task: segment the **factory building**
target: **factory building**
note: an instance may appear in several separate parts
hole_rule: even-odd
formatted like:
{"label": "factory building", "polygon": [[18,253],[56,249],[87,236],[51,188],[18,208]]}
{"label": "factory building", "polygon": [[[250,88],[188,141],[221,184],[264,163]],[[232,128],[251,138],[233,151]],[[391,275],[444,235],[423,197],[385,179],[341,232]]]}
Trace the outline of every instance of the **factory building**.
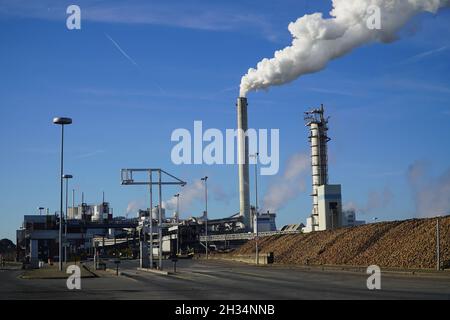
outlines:
{"label": "factory building", "polygon": [[[268,211],[264,213],[259,213],[257,218],[256,216],[256,212],[255,207],[252,206],[251,209],[252,218],[251,223],[251,227],[255,234],[257,232],[255,231],[262,232],[266,232],[275,231],[277,230],[276,223],[276,214]],[[256,226],[256,219],[257,221],[257,229],[255,228]]]}
{"label": "factory building", "polygon": [[[159,219],[159,205],[157,205],[151,210],[152,212],[152,219],[158,221]],[[144,217],[148,217],[150,216],[149,214],[150,210],[148,208],[145,210],[139,210],[138,213],[138,218]],[[161,208],[161,215],[162,221],[165,221],[166,219],[166,210],[165,208]]]}
{"label": "factory building", "polygon": [[362,220],[357,220],[356,217],[356,212],[354,209],[350,209],[348,210],[344,210],[343,212],[343,216],[344,220],[343,225],[349,227],[357,226],[365,224],[366,222]]}
{"label": "factory building", "polygon": [[90,205],[83,203],[78,206],[74,207],[69,207],[67,211],[68,211],[68,220],[79,220],[96,222],[101,221],[106,221],[112,219],[112,211],[108,202],[104,202],[94,205]]}
{"label": "factory building", "polygon": [[318,222],[317,231],[329,230],[333,230],[343,226],[342,204],[341,191],[341,185],[320,185],[317,189],[317,202],[318,213],[317,220]]}
{"label": "factory building", "polygon": [[[103,204],[90,206],[85,204],[72,208],[67,212],[69,217],[67,221],[63,221],[63,246],[67,252],[68,259],[92,252],[94,245],[94,238],[99,237],[103,239],[115,238],[128,230],[136,230],[138,224],[136,219],[113,219],[112,213],[105,214],[110,211],[109,204],[103,203]],[[59,228],[60,218],[58,214],[50,215],[25,215],[24,220],[20,229],[16,231],[17,255],[17,260],[28,263],[31,267],[36,268],[39,261],[58,261],[59,249]],[[65,229],[67,225],[67,238],[65,235]]]}

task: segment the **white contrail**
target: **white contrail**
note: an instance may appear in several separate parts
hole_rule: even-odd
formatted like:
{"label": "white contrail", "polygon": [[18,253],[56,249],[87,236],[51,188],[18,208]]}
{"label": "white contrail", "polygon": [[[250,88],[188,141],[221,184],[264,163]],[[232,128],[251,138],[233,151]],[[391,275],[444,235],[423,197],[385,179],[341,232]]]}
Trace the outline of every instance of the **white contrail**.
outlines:
{"label": "white contrail", "polygon": [[[439,9],[449,5],[449,0],[332,0],[333,9],[330,13],[331,18],[325,20],[322,13],[316,13],[299,18],[296,22],[290,23],[288,28],[293,37],[292,45],[274,53],[274,57],[270,59],[265,58],[257,64],[256,69],[251,68],[242,78],[240,88],[240,96],[245,97],[249,91],[265,89],[275,85],[281,85],[292,81],[305,74],[312,73],[322,70],[332,60],[347,54],[357,47],[371,42],[378,41],[387,43],[396,40],[397,32],[413,17],[422,12],[436,13]],[[375,13],[379,13],[380,28],[369,27],[369,22],[374,18]]]}
{"label": "white contrail", "polygon": [[447,50],[450,49],[450,45],[447,45],[436,49],[427,51],[416,55],[411,57],[408,59],[403,62],[405,63],[409,63],[416,62],[420,60],[433,55]]}
{"label": "white contrail", "polygon": [[[118,43],[107,34],[105,32],[105,35],[114,45],[127,60],[128,60],[134,65],[139,68],[139,65],[122,49]],[[165,90],[155,81],[151,79],[150,79],[153,83],[163,95],[167,94]]]}
{"label": "white contrail", "polygon": [[105,35],[114,45],[122,54],[126,59],[127,59],[133,64],[138,67],[139,67],[137,63],[122,49],[118,43],[107,34],[105,32]]}

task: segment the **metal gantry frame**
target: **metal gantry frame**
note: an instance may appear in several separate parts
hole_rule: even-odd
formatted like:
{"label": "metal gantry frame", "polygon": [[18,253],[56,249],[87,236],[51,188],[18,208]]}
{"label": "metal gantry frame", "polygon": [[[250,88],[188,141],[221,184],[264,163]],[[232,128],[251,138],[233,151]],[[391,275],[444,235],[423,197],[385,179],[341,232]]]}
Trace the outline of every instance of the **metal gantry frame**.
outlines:
{"label": "metal gantry frame", "polygon": [[[150,268],[153,268],[153,220],[152,216],[153,202],[153,185],[158,185],[158,196],[159,200],[158,211],[158,242],[159,248],[158,252],[159,268],[162,271],[162,199],[162,185],[179,185],[184,186],[188,183],[180,179],[159,168],[156,169],[152,168],[145,169],[121,169],[121,185],[149,185],[150,203],[150,239]],[[148,173],[148,181],[135,181],[132,175],[136,173]],[[163,181],[162,178],[163,174],[172,179],[172,181]],[[158,175],[158,181],[153,181],[153,174],[155,171]]]}

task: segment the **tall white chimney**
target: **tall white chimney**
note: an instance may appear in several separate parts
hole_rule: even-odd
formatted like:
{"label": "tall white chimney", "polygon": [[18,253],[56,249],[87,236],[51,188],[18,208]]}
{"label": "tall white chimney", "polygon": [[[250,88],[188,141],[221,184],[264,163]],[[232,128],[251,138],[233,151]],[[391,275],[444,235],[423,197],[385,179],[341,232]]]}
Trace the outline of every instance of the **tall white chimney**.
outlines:
{"label": "tall white chimney", "polygon": [[247,106],[247,99],[241,96],[237,101],[237,118],[238,122],[237,126],[238,130],[238,153],[239,175],[239,187],[240,209],[240,216],[243,217],[243,222],[246,228],[250,228],[250,206],[249,183],[249,150],[248,137],[245,135],[248,129]]}

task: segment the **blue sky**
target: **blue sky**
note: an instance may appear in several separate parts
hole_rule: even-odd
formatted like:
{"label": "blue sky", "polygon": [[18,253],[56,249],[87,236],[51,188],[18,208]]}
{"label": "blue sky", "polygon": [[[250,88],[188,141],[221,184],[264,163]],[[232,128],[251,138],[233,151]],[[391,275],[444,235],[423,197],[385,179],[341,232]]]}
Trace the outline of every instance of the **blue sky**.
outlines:
{"label": "blue sky", "polygon": [[[66,171],[76,176],[71,185],[77,190],[78,201],[82,190],[90,203],[101,201],[101,192],[105,191],[116,215],[124,215],[130,202],[146,204],[146,188],[120,186],[120,169],[128,167],[161,167],[191,183],[206,175],[210,177],[210,217],[228,216],[238,211],[237,170],[236,166],[174,166],[170,159],[172,130],[179,128],[192,129],[194,120],[202,120],[205,128],[233,129],[236,123],[234,106],[241,77],[261,59],[290,44],[287,24],[306,13],[330,11],[331,1],[279,1],[275,3],[248,1],[131,1],[125,6],[118,1],[77,1],[82,11],[82,30],[67,31],[65,8],[73,2],[57,1],[6,1],[0,0],[0,144],[2,149],[0,191],[0,237],[14,238],[24,214],[35,214],[38,206],[49,207],[52,213],[59,208],[59,128],[51,124],[52,117],[59,115],[72,117],[75,123],[66,129]],[[330,117],[330,183],[342,183],[344,203],[352,203],[361,209],[359,218],[367,220],[377,217],[383,220],[404,219],[423,215],[417,208],[417,199],[434,181],[445,189],[450,156],[447,140],[450,136],[450,10],[435,15],[424,14],[411,21],[401,33],[401,40],[388,45],[376,43],[360,48],[332,63],[323,71],[303,77],[290,84],[249,95],[249,126],[256,128],[280,128],[280,176],[289,157],[300,152],[309,153],[306,129],[301,115],[308,108],[324,104]],[[278,211],[278,226],[305,221],[311,210],[310,175],[305,175],[303,183],[307,186]],[[417,163],[423,163],[425,184],[412,186],[407,173]],[[203,205],[202,199],[195,199],[181,216],[198,215]],[[278,177],[261,177],[261,196]],[[174,187],[164,190],[164,198],[168,199],[179,190]]]}

